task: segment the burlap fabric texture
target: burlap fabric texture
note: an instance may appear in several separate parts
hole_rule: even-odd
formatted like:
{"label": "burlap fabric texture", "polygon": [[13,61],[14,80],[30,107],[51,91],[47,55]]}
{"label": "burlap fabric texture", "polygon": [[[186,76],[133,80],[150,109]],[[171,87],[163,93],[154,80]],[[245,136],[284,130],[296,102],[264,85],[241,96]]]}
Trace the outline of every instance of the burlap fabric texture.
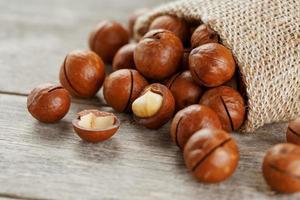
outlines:
{"label": "burlap fabric texture", "polygon": [[135,37],[141,37],[141,33],[145,32],[153,19],[158,16],[165,14],[173,15],[190,21],[199,21],[207,24],[219,34],[223,45],[231,49],[234,55],[242,75],[242,79],[246,87],[247,102],[248,108],[246,120],[241,130],[243,132],[252,132],[263,125],[268,123],[288,121],[300,116],[300,0],[182,0],[169,3],[161,6],[153,10],[144,16],[140,17],[135,26]]}

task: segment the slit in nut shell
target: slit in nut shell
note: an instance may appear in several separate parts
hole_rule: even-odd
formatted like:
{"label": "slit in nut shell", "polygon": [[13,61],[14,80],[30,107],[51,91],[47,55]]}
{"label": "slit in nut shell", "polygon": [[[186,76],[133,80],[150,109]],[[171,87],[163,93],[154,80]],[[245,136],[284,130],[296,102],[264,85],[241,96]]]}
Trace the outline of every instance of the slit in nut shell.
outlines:
{"label": "slit in nut shell", "polygon": [[77,118],[73,120],[72,124],[75,131],[81,139],[86,140],[84,141],[92,142],[94,143],[103,141],[108,139],[114,135],[117,131],[119,129],[120,123],[119,119],[113,114],[112,113],[96,110],[86,110],[82,111],[77,114]]}

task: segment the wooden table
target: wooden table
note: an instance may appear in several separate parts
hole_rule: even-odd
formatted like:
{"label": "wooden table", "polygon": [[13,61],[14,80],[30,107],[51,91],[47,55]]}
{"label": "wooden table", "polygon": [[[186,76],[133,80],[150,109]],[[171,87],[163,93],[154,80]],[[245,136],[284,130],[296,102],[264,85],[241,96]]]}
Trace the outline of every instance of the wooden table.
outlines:
{"label": "wooden table", "polygon": [[62,121],[56,124],[48,125],[37,122],[28,113],[26,107],[26,96],[32,88],[41,83],[50,82],[58,82],[58,72],[65,55],[71,50],[87,48],[87,36],[92,27],[101,19],[114,19],[125,23],[129,13],[136,8],[154,6],[164,2],[160,0],[57,0],[42,1],[38,0],[0,0],[0,138],[0,197],[7,199],[162,199],[228,199],[232,200],[249,199],[299,199],[300,195],[279,195],[272,192],[264,182],[261,171],[261,163],[266,150],[273,145],[284,141],[286,124],[276,124],[263,127],[254,134],[245,135],[233,134],[239,144],[241,156],[238,168],[233,177],[223,183],[212,185],[206,185],[196,182],[186,169],[184,165],[181,152],[172,143],[169,136],[169,124],[157,131],[149,131],[135,124],[131,117],[125,114],[116,114],[121,119],[122,125],[118,133],[111,140],[98,144],[90,144],[82,141],[74,134],[70,122],[78,111],[88,108],[96,108],[107,111],[114,111],[104,103],[99,92],[98,97],[91,100],[84,100],[74,99],[70,111]]}

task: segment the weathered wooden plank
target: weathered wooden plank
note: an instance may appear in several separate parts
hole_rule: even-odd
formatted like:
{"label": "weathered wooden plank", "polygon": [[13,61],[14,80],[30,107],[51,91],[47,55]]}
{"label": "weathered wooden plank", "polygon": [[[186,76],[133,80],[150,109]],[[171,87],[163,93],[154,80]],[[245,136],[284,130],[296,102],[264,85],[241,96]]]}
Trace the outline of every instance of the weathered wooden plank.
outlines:
{"label": "weathered wooden plank", "polygon": [[[189,175],[184,166],[181,153],[171,142],[168,133],[168,125],[157,131],[149,131],[137,125],[126,114],[117,114],[123,123],[120,130],[111,140],[98,144],[90,144],[82,141],[74,134],[70,122],[77,111],[86,108],[95,108],[95,106],[80,104],[73,104],[70,112],[63,121],[57,124],[47,125],[38,122],[31,118],[25,107],[26,98],[7,95],[0,95],[0,170],[0,194],[14,194],[25,197],[59,199],[143,199],[228,199],[277,199],[281,198],[292,199],[300,196],[276,195],[265,185],[261,172],[261,162],[265,152],[271,145],[284,141],[285,124],[279,124],[265,127],[261,129],[254,135],[245,135],[233,134],[240,146],[241,158],[238,169],[232,178],[223,183],[215,185],[205,185],[197,182]],[[103,110],[112,111],[110,107],[97,107]]]}
{"label": "weathered wooden plank", "polygon": [[[233,134],[239,144],[241,152],[241,160],[237,171],[231,179],[223,183],[215,185],[205,185],[198,183],[189,175],[184,166],[181,153],[170,141],[168,125],[157,131],[149,131],[135,124],[130,117],[124,114],[117,114],[122,122],[122,126],[117,135],[110,140],[100,144],[91,144],[83,142],[74,134],[70,123],[76,112],[86,108],[99,108],[109,111],[113,111],[108,107],[99,106],[105,105],[99,92],[98,98],[90,100],[75,100],[70,112],[64,120],[57,124],[47,125],[39,123],[30,117],[26,110],[26,100],[25,96],[35,85],[46,82],[57,82],[58,71],[61,63],[66,53],[74,49],[87,48],[87,36],[91,28],[101,19],[114,19],[119,21],[126,22],[128,13],[136,8],[153,6],[165,1],[161,0],[132,0],[128,1],[118,0],[87,0],[83,1],[65,0],[54,0],[48,1],[30,0],[22,1],[12,0],[8,1],[0,0],[0,92],[0,151],[0,199],[205,199],[295,199],[300,198],[300,195],[277,195],[269,189],[262,178],[261,169],[261,162],[266,150],[275,143],[284,142],[285,124],[269,125],[259,130],[253,135],[245,135]],[[24,94],[17,97],[13,94]]]}
{"label": "weathered wooden plank", "polygon": [[150,1],[132,0],[128,1],[118,0],[87,0],[83,1],[65,0],[49,0],[47,1],[33,0],[20,1],[16,0],[0,0],[0,22],[1,26],[0,37],[0,91],[11,92],[25,94],[38,84],[46,82],[58,82],[58,74],[60,66],[66,54],[70,51],[76,49],[83,49],[87,48],[87,38],[90,31],[100,20],[107,19],[117,20],[126,24],[129,13],[137,8],[154,6],[165,1],[162,0],[154,0]]}

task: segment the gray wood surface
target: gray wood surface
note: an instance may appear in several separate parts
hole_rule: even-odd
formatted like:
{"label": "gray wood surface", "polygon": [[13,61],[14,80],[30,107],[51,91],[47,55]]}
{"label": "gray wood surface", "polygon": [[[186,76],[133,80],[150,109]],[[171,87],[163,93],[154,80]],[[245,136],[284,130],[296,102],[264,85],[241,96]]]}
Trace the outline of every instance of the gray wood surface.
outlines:
{"label": "gray wood surface", "polygon": [[228,199],[232,200],[249,199],[300,199],[300,195],[280,195],[270,190],[264,181],[261,172],[261,162],[266,150],[273,145],[285,141],[285,134],[286,124],[277,124],[265,126],[252,135],[232,134],[239,144],[241,156],[238,169],[230,179],[222,183],[213,185],[207,185],[196,182],[185,169],[181,153],[176,146],[172,144],[169,135],[169,124],[157,131],[149,131],[135,124],[131,117],[125,114],[116,114],[121,120],[122,124],[120,129],[116,135],[108,141],[97,144],[90,144],[82,141],[74,133],[70,122],[78,111],[89,108],[96,108],[107,111],[114,111],[105,105],[100,94],[91,101],[75,99],[67,116],[58,124],[46,125],[38,122],[31,117],[26,108],[26,96],[31,89],[38,84],[46,82],[57,82],[58,69],[66,53],[71,50],[79,48],[86,48],[86,40],[89,30],[101,19],[113,19],[125,22],[130,11],[138,7],[153,6],[163,2],[162,0],[87,0],[83,1],[75,0],[25,0],[0,0],[0,152],[0,198],[7,199],[162,199]]}

